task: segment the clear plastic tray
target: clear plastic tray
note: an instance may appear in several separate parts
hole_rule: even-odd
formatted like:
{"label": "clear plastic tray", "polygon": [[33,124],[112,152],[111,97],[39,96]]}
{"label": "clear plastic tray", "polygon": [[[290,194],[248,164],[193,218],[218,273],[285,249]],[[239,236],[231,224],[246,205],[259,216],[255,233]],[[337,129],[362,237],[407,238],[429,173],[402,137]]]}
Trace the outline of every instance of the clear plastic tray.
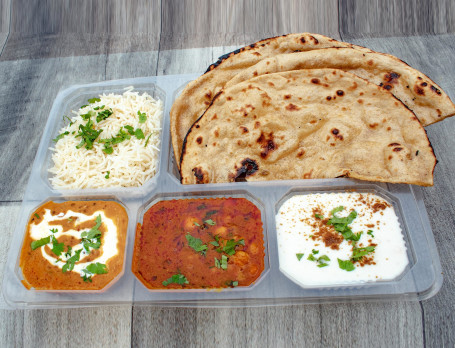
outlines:
{"label": "clear plastic tray", "polygon": [[[137,304],[167,306],[231,307],[363,301],[422,300],[435,295],[442,285],[441,267],[434,239],[422,197],[422,189],[418,186],[363,182],[345,178],[258,182],[245,182],[224,184],[180,185],[171,147],[169,127],[169,112],[173,101],[185,84],[198,76],[192,75],[148,77],[110,81],[86,85],[73,86],[59,93],[54,103],[39,146],[26,190],[5,268],[2,290],[5,301],[11,308],[46,308],[79,307],[119,304]],[[264,230],[265,270],[253,286],[221,290],[206,290],[150,291],[134,276],[131,270],[136,224],[141,221],[145,211],[154,202],[164,199],[182,199],[192,197],[243,197],[252,201],[261,211]],[[331,192],[353,190],[377,193],[393,204],[402,226],[410,263],[405,272],[395,280],[333,287],[303,288],[296,284],[279,270],[275,223],[275,215],[282,201],[296,192]],[[49,182],[50,150],[51,142],[63,124],[62,116],[77,108],[87,99],[105,92],[122,93],[126,86],[134,86],[137,91],[145,91],[164,102],[164,115],[159,170],[156,176],[140,188],[87,189],[81,190],[53,190]],[[50,199],[63,201],[68,200],[106,199],[118,201],[126,207],[129,219],[124,273],[120,279],[104,291],[94,292],[54,292],[27,290],[20,281],[19,257],[27,222],[34,209]]]}

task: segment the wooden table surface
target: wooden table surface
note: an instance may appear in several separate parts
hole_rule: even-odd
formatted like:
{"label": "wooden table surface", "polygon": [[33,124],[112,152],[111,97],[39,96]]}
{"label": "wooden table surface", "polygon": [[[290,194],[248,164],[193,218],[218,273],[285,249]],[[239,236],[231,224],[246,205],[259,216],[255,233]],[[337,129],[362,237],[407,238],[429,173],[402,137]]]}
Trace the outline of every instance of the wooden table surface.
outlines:
{"label": "wooden table surface", "polygon": [[[0,4],[0,199],[0,280],[2,275],[11,236],[18,218],[21,202],[40,138],[53,101],[60,90],[74,84],[133,77],[201,72],[221,54],[263,38],[291,32],[315,32],[395,55],[434,79],[455,101],[455,2],[451,0],[432,1],[378,0],[304,0],[300,1],[256,0],[194,1],[48,0],[44,1],[2,0]],[[423,189],[424,199],[439,252],[444,275],[444,284],[437,295],[427,301],[309,305],[226,309],[192,309],[128,306],[114,306],[94,308],[37,310],[0,310],[0,346],[173,346],[366,347],[455,347],[455,216],[454,212],[455,182],[455,117],[425,128],[439,161],[435,171],[435,186]]]}

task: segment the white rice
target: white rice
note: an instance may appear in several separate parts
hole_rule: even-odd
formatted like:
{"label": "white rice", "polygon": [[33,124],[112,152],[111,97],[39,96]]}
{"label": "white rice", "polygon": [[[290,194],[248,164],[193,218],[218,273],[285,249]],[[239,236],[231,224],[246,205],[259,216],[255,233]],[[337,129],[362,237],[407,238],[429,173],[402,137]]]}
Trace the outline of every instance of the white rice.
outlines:
{"label": "white rice", "polygon": [[[75,116],[71,118],[72,124],[61,129],[59,133],[70,132],[57,141],[53,149],[52,159],[54,166],[48,170],[53,175],[50,180],[53,187],[57,189],[85,188],[124,187],[137,187],[142,185],[156,174],[159,159],[160,137],[163,112],[163,104],[161,100],[156,100],[146,93],[141,94],[133,91],[133,87],[128,87],[123,95],[108,94],[99,96],[100,101],[73,112]],[[75,137],[79,131],[79,126],[88,123],[80,116],[92,110],[97,112],[112,108],[113,114],[97,124],[95,115],[91,117],[95,130],[103,130],[94,143],[92,149],[88,150],[84,146],[78,149],[76,147],[81,141],[81,137]],[[119,144],[113,145],[113,154],[103,153],[104,145],[100,140],[115,137],[121,128],[126,125],[132,126],[135,130],[140,127],[146,139],[138,139],[133,135],[128,139]],[[138,111],[147,115],[147,122],[139,123]],[[104,105],[104,109],[94,110],[94,108]],[[105,178],[109,171],[109,178]],[[146,146],[146,141],[150,135]]]}

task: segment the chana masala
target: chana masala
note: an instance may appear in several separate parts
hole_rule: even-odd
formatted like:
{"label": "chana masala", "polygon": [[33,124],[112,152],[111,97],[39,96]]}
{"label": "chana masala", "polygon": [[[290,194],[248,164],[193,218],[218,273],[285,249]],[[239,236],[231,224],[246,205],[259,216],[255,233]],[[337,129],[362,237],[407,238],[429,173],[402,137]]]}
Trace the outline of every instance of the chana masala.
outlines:
{"label": "chana masala", "polygon": [[49,201],[41,206],[32,213],[27,228],[21,252],[20,262],[23,278],[22,282],[27,289],[46,290],[102,290],[123,272],[124,255],[128,222],[128,216],[124,207],[114,201],[68,201],[61,203]]}
{"label": "chana masala", "polygon": [[243,198],[218,198],[214,199],[186,199],[161,201],[152,206],[144,215],[143,224],[138,224],[132,266],[132,271],[148,289],[217,288],[248,286],[258,278],[264,269],[264,249],[263,230],[260,211],[253,203]]}

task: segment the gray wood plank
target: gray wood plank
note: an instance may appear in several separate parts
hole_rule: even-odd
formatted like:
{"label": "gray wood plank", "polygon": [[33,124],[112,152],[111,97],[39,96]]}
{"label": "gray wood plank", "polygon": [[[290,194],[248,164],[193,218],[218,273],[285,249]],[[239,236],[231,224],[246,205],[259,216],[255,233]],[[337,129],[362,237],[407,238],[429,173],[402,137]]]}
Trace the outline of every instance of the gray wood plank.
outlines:
{"label": "gray wood plank", "polygon": [[379,347],[424,347],[423,326],[421,310],[419,303],[394,302],[386,303],[342,304],[321,306],[321,324],[322,338],[320,344],[324,347],[361,347],[370,348]]}
{"label": "gray wood plank", "polygon": [[438,34],[451,33],[455,32],[455,2],[451,0],[440,0],[436,1],[418,0],[413,1],[399,0],[339,0],[339,14],[340,32],[342,36],[348,35],[352,37],[361,37],[365,35],[378,37],[391,36],[425,34]]}
{"label": "gray wood plank", "polygon": [[24,311],[24,317],[22,331],[23,347],[49,347],[53,346],[76,347],[92,346],[103,347],[126,347],[131,345],[131,306],[112,306],[110,307],[71,309],[36,310]]}
{"label": "gray wood plank", "polygon": [[[422,307],[425,324],[424,330],[426,344],[431,347],[453,346],[455,339],[455,335],[452,329],[455,325],[455,317],[453,313],[455,306],[455,220],[454,216],[455,208],[454,204],[455,190],[455,164],[453,153],[455,146],[455,139],[453,135],[455,131],[455,119],[453,117],[425,128],[439,162],[435,170],[435,183],[433,187],[423,188],[424,199],[439,252],[444,276],[444,282],[441,291],[432,299],[422,302]],[[379,51],[393,54],[425,73],[443,88],[454,101],[455,99],[455,83],[453,79],[453,57],[455,53],[455,35],[440,35],[436,36],[412,37],[403,37],[383,39],[349,39],[354,43],[365,46]]]}
{"label": "gray wood plank", "polygon": [[144,307],[135,306],[133,311],[132,346],[144,346],[175,347],[180,346],[203,347],[287,347],[297,345],[301,347],[319,347],[321,334],[319,306],[309,306],[250,308],[189,309]]}
{"label": "gray wood plank", "polygon": [[10,15],[11,1],[13,0],[2,0],[4,1],[0,1],[0,57],[2,53],[7,40],[10,28]]}
{"label": "gray wood plank", "polygon": [[100,81],[105,79],[106,56],[91,56],[87,57],[77,57],[42,60],[29,60],[0,62],[0,96],[0,100],[0,163],[4,164],[0,167],[0,201],[17,201],[22,199],[39,142],[53,102],[59,90],[74,84],[86,83]]}
{"label": "gray wood plank", "polygon": [[273,0],[273,28],[274,32],[282,34],[298,32],[311,32],[326,35],[336,39],[340,39],[338,28],[338,0],[310,0],[287,2],[285,1]]}
{"label": "gray wood plank", "polygon": [[[3,279],[3,274],[12,235],[19,215],[20,207],[20,203],[0,203],[0,227],[2,244],[0,242],[0,289]],[[0,325],[0,344],[6,347],[21,346],[22,339],[23,317],[23,311],[15,311],[0,309],[0,321],[3,325]],[[6,308],[3,298],[0,294],[0,308]]]}

